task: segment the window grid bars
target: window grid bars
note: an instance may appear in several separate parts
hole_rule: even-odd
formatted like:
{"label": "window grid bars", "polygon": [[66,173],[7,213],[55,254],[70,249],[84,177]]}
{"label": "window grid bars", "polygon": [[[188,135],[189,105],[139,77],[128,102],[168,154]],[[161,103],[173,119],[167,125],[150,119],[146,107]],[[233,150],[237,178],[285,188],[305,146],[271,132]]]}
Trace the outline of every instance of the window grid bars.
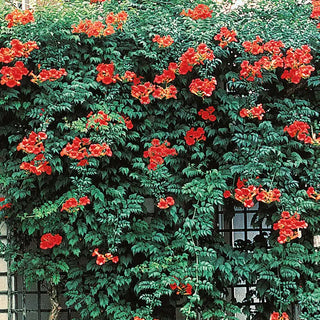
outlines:
{"label": "window grid bars", "polygon": [[[28,316],[32,313],[32,320],[42,320],[42,314],[51,312],[50,308],[42,308],[43,295],[48,293],[41,287],[40,283],[37,284],[36,289],[32,290],[27,290],[24,277],[20,279],[9,272],[1,272],[0,276],[7,276],[8,291],[0,291],[0,294],[8,294],[8,309],[0,309],[0,313],[8,313],[8,320],[29,320]],[[249,236],[249,232],[254,232],[259,235],[263,232],[270,232],[271,228],[266,226],[261,226],[258,228],[251,227],[250,215],[256,214],[259,208],[251,209],[242,209],[236,208],[234,216],[231,218],[225,218],[223,210],[219,210],[219,221],[222,221],[221,225],[219,224],[219,232],[225,236],[226,242],[235,247],[236,236],[235,233],[238,235],[242,233],[242,240],[246,241],[251,240]],[[253,289],[253,286],[246,283],[240,283],[232,288],[231,289],[231,297],[236,300],[235,292],[235,288],[244,288],[246,294]],[[36,308],[29,308],[27,304],[27,297],[31,295],[37,295]],[[62,309],[60,312],[68,316],[61,319],[65,320],[72,320],[72,310],[68,309]],[[242,215],[242,223],[241,227],[234,225],[235,215]],[[0,235],[1,240],[6,240],[10,241],[10,236]],[[261,301],[255,301],[249,306],[254,308],[255,304],[261,303]]]}
{"label": "window grid bars", "polygon": [[[230,215],[225,213],[227,208],[219,208],[218,212],[219,218],[219,233],[223,235],[226,242],[232,246],[232,247],[236,247],[235,242],[238,240],[242,240],[246,242],[249,240],[252,241],[254,236],[262,234],[264,232],[270,232],[272,229],[265,224],[261,224],[258,228],[254,228],[251,224],[253,216],[258,212],[259,208],[258,203],[255,207],[248,209],[246,208],[232,207],[230,211],[234,214]],[[263,303],[264,302],[254,297],[254,301],[249,304],[242,301],[239,301],[239,297],[236,296],[237,289],[239,288],[240,290],[239,294],[243,288],[242,294],[243,298],[241,300],[249,293],[249,291],[254,289],[254,284],[249,284],[246,280],[246,282],[238,284],[230,288],[230,299],[237,301],[237,304],[241,306],[248,306],[250,310],[254,311],[256,305]],[[241,233],[242,235],[241,239],[235,238],[240,235]],[[239,216],[242,217],[242,221],[239,220]],[[249,319],[248,317],[246,318],[244,317],[240,319]],[[236,221],[236,215],[238,215],[237,219]],[[238,225],[235,224],[238,222]],[[248,235],[251,233],[251,236]]]}

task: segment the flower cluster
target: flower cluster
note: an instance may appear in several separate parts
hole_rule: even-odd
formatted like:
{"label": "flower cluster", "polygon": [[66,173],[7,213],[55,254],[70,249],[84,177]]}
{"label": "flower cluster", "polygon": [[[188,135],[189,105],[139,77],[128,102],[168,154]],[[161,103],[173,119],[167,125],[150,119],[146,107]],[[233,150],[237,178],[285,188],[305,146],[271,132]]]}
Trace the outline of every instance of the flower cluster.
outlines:
{"label": "flower cluster", "polygon": [[14,52],[13,51],[11,48],[3,47],[1,48],[0,49],[0,62],[3,63],[9,63],[14,60],[15,56]]}
{"label": "flower cluster", "polygon": [[263,40],[258,35],[253,42],[248,41],[242,42],[246,52],[256,55],[266,52],[270,54],[270,56],[263,56],[252,65],[246,60],[242,62],[241,67],[240,77],[245,78],[249,81],[254,81],[255,77],[262,78],[261,69],[270,70],[268,71],[274,70],[277,68],[283,68],[285,69],[281,76],[281,79],[285,79],[290,82],[297,84],[303,79],[310,77],[311,72],[315,70],[314,67],[309,64],[312,59],[311,50],[309,46],[305,45],[295,50],[292,48],[286,51],[285,57],[280,50],[285,47],[282,41],[271,40],[263,45]]}
{"label": "flower cluster", "polygon": [[285,47],[282,41],[271,40],[263,45],[263,40],[258,35],[253,42],[248,41],[242,42],[246,52],[256,55],[266,52],[270,54],[270,56],[263,56],[252,65],[247,60],[243,61],[241,65],[240,78],[244,78],[249,81],[254,81],[255,77],[262,78],[261,69],[270,70],[268,71],[274,70],[277,68],[286,68],[282,74],[280,78],[296,84],[299,83],[302,78],[304,79],[310,77],[311,72],[315,70],[314,67],[309,64],[312,59],[310,52],[311,50],[309,46],[305,45],[295,50],[291,48],[287,51],[285,57],[280,50]]}
{"label": "flower cluster", "polygon": [[[180,281],[178,285],[176,282],[175,282],[171,284],[170,285],[171,290],[175,291],[177,295],[191,295],[192,293],[192,285],[188,284],[190,283],[184,284],[184,283]],[[175,278],[177,279],[176,276]]]}
{"label": "flower cluster", "polygon": [[312,0],[312,12],[310,16],[310,18],[316,19],[320,18],[320,4],[319,0]]}
{"label": "flower cluster", "polygon": [[205,43],[200,43],[202,44],[199,44],[196,50],[193,48],[188,48],[188,50],[184,53],[182,55],[179,59],[181,61],[179,65],[179,71],[178,69],[179,74],[187,74],[187,73],[192,71],[193,67],[193,66],[201,64],[206,60],[213,60],[215,56],[214,56],[213,52],[210,48],[209,49]]}
{"label": "flower cluster", "polygon": [[261,66],[259,67],[269,71],[275,70],[277,68],[282,68],[284,64],[282,57],[282,54],[278,55],[274,55],[270,57],[266,56],[261,57],[257,64]]}
{"label": "flower cluster", "polygon": [[160,37],[160,35],[156,34],[152,40],[154,42],[158,43],[159,47],[160,48],[164,48],[168,47],[174,43],[174,40],[170,35],[166,36]]}
{"label": "flower cluster", "polygon": [[173,62],[169,63],[168,69],[164,69],[162,74],[160,75],[156,75],[154,79],[154,83],[160,84],[163,83],[168,83],[174,80],[176,76],[175,75],[176,70],[178,69],[178,65],[175,63],[171,63]]}
{"label": "flower cluster", "polygon": [[[12,204],[13,203],[6,203],[4,204],[0,204],[0,211],[6,208],[11,208]],[[6,199],[4,197],[0,197],[0,203],[3,203]]]}
{"label": "flower cluster", "polygon": [[108,144],[104,143],[100,144],[92,144],[89,146],[89,150],[90,154],[89,153],[88,157],[99,157],[107,155],[108,156],[112,156],[112,152]]}
{"label": "flower cluster", "polygon": [[[310,18],[317,19],[319,19],[320,17],[320,1],[318,0],[312,0],[312,12],[310,16]],[[320,29],[320,23],[318,23],[317,26],[318,29]]]}
{"label": "flower cluster", "polygon": [[250,64],[248,60],[243,60],[240,66],[241,67],[240,74],[240,79],[245,79],[248,81],[254,81],[256,77],[258,78],[262,78],[261,69],[261,65],[260,63],[256,61],[253,65]]}
{"label": "flower cluster", "polygon": [[276,201],[279,202],[280,202],[281,192],[277,188],[267,191],[262,188],[261,188],[256,197],[256,200],[260,202],[268,203],[268,204]]}
{"label": "flower cluster", "polygon": [[29,137],[24,137],[22,141],[18,144],[17,149],[18,151],[22,150],[27,153],[32,154],[38,154],[45,151],[44,146],[42,141],[47,139],[47,134],[44,132],[35,133],[33,130],[29,135]]}
{"label": "flower cluster", "polygon": [[285,312],[282,313],[280,317],[280,313],[278,312],[273,312],[270,317],[270,320],[290,320],[288,314]]}
{"label": "flower cluster", "polygon": [[216,116],[212,113],[216,110],[215,109],[213,106],[211,106],[207,107],[204,111],[204,109],[200,109],[198,113],[202,118],[202,119],[207,120],[214,122],[216,120]]}
{"label": "flower cluster", "polygon": [[115,33],[114,26],[118,29],[122,29],[123,25],[126,21],[128,16],[126,12],[122,11],[117,14],[111,12],[106,16],[105,20],[106,26],[100,21],[92,21],[86,18],[85,21],[80,21],[78,25],[72,25],[72,33],[86,33],[89,37],[93,36],[94,37],[107,36]]}
{"label": "flower cluster", "polygon": [[85,19],[85,21],[80,21],[78,25],[72,25],[72,29],[73,27],[72,33],[84,33],[88,35],[88,37],[97,37],[110,35],[114,33],[115,33],[114,29],[112,25],[108,25],[106,26],[100,21],[92,21],[88,19]]}
{"label": "flower cluster", "polygon": [[105,264],[108,261],[112,261],[114,263],[118,263],[119,259],[119,257],[118,256],[114,256],[110,253],[103,254],[99,253],[99,249],[97,248],[93,251],[92,256],[97,256],[96,260],[96,264],[101,265]]}
{"label": "flower cluster", "polygon": [[130,71],[126,71],[124,75],[124,76],[121,77],[121,80],[124,82],[133,82],[134,85],[138,85],[141,81],[141,76],[138,77],[135,72]]}
{"label": "flower cluster", "polygon": [[288,133],[292,138],[296,136],[298,140],[302,141],[306,144],[319,144],[320,142],[318,137],[318,139],[314,138],[314,140],[310,135],[309,131],[310,127],[307,123],[300,121],[294,121],[294,123],[288,126],[285,126],[284,131]]}
{"label": "flower cluster", "polygon": [[236,42],[238,41],[236,38],[237,34],[236,31],[232,30],[230,30],[226,27],[221,27],[220,31],[221,32],[216,35],[215,34],[214,40],[220,41],[219,45],[221,48],[225,48],[226,47],[232,42]]}
{"label": "flower cluster", "polygon": [[285,47],[284,43],[280,40],[276,41],[277,40],[271,40],[267,42],[263,45],[263,47],[264,51],[269,53],[273,55],[280,55],[281,57],[281,48],[283,48]]}
{"label": "flower cluster", "polygon": [[143,156],[145,158],[150,158],[149,161],[148,169],[150,170],[154,170],[156,169],[158,165],[160,165],[164,163],[164,158],[170,155],[172,156],[177,155],[176,150],[173,148],[167,148],[171,145],[168,141],[164,141],[164,143],[160,144],[160,141],[157,139],[153,139],[151,142],[152,146],[146,151],[144,151]]}
{"label": "flower cluster", "polygon": [[28,23],[36,21],[34,19],[33,12],[29,10],[19,11],[21,10],[15,9],[14,11],[10,13],[5,16],[5,20],[8,21],[8,28],[10,28],[12,27],[20,24],[25,25]]}
{"label": "flower cluster", "polygon": [[166,197],[166,199],[162,198],[160,198],[159,203],[158,201],[157,207],[161,209],[166,209],[170,206],[174,205],[175,202],[173,198],[171,197]]}
{"label": "flower cluster", "polygon": [[306,192],[308,193],[306,194],[310,197],[308,198],[311,198],[317,201],[320,200],[320,193],[317,193],[313,187],[309,187]]}
{"label": "flower cluster", "polygon": [[192,80],[192,81],[189,87],[191,93],[193,93],[200,97],[204,98],[204,96],[208,96],[207,97],[211,96],[213,91],[215,90],[217,82],[215,78],[213,77],[212,76],[211,80],[207,79],[202,80],[198,78]]}
{"label": "flower cluster", "polygon": [[[214,59],[214,55],[212,50],[210,48],[209,49],[205,43],[202,43],[198,45],[195,56],[197,64],[203,64],[203,61],[208,60],[212,60]],[[183,59],[180,60],[183,61]]]}
{"label": "flower cluster", "polygon": [[21,166],[20,164],[20,169],[25,170],[37,175],[40,175],[45,172],[46,174],[51,175],[52,171],[52,169],[48,161],[47,162],[43,154],[39,153],[41,154],[36,155],[34,159],[29,162],[22,162]]}
{"label": "flower cluster", "polygon": [[192,18],[194,20],[210,18],[212,17],[212,14],[213,10],[210,10],[210,9],[207,5],[203,4],[198,4],[193,10],[189,9],[188,10],[187,12],[184,10],[179,14],[185,16]]}
{"label": "flower cluster", "polygon": [[71,145],[69,142],[66,147],[60,152],[60,155],[63,156],[65,155],[72,159],[76,159],[81,161],[78,164],[79,166],[83,166],[88,164],[88,162],[86,158],[89,156],[87,150],[86,146],[90,145],[90,139],[86,138],[81,139],[77,137],[75,137]]}
{"label": "flower cluster", "polygon": [[[165,87],[160,87],[162,86],[155,85],[150,82],[140,83],[140,77],[136,77],[134,73],[130,78],[134,84],[131,88],[131,95],[135,98],[139,99],[142,104],[146,104],[150,103],[150,93],[155,98],[161,99],[165,98],[166,99],[175,98],[176,100],[177,88],[173,85],[167,86],[169,82],[173,81],[176,78],[175,73],[178,68],[178,64],[171,62],[168,67],[168,69],[164,69],[162,75],[156,75],[154,79],[154,83],[159,84],[165,84]],[[125,72],[129,74],[129,71]]]}
{"label": "flower cluster", "polygon": [[265,111],[262,106],[262,104],[258,104],[258,105],[249,109],[244,108],[240,110],[240,116],[244,118],[245,117],[254,118],[258,118],[258,120],[262,120],[263,116],[265,112]]}
{"label": "flower cluster", "polygon": [[235,189],[235,193],[234,198],[238,201],[242,203],[245,207],[250,208],[254,206],[254,202],[253,201],[254,197],[258,194],[260,188],[253,185],[250,185],[246,187],[237,188]]}
{"label": "flower cluster", "polygon": [[144,82],[146,83],[141,83],[137,85],[133,85],[131,88],[131,95],[135,98],[139,99],[140,103],[145,104],[149,104],[150,102],[150,95],[154,90],[154,85],[150,82]]}
{"label": "flower cluster", "polygon": [[115,68],[113,62],[109,63],[111,64],[106,64],[102,63],[97,66],[96,69],[99,72],[96,78],[96,79],[99,83],[100,81],[105,84],[109,84],[114,83],[118,80],[120,80],[119,75],[119,74],[114,75],[114,70]]}
{"label": "flower cluster", "polygon": [[64,202],[60,211],[74,212],[78,211],[81,206],[86,206],[84,205],[90,204],[90,199],[86,196],[79,198],[79,200],[77,200],[73,197],[74,198],[70,198]]}
{"label": "flower cluster", "polygon": [[28,74],[28,71],[26,67],[25,69],[24,63],[20,61],[17,61],[13,67],[11,67],[5,66],[1,68],[0,73],[1,75],[2,73],[1,82],[0,80],[1,85],[6,85],[11,88],[16,86],[20,86],[20,80],[21,80],[23,76]]}
{"label": "flower cluster", "polygon": [[20,42],[18,39],[14,39],[10,41],[11,47],[12,48],[3,47],[5,48],[0,48],[0,62],[6,63],[10,63],[11,62],[17,57],[23,57],[27,58],[32,51],[39,48],[36,42],[34,41],[29,41],[25,43]]}
{"label": "flower cluster", "polygon": [[62,241],[62,237],[59,234],[53,235],[50,233],[45,233],[47,234],[43,234],[41,238],[40,247],[42,249],[48,249],[52,248],[57,245],[60,245]]}
{"label": "flower cluster", "polygon": [[186,142],[187,145],[193,145],[197,142],[195,141],[203,140],[205,141],[206,139],[205,132],[203,128],[200,127],[196,130],[193,129],[195,128],[191,128],[188,132],[187,130],[186,135],[184,138]]}
{"label": "flower cluster", "polygon": [[289,132],[287,133],[291,136],[289,137],[293,137],[297,136],[297,139],[303,141],[306,139],[306,134],[310,133],[309,132],[310,127],[307,123],[300,121],[294,121],[294,123],[289,126],[285,126],[284,131],[285,132]]}
{"label": "flower cluster", "polygon": [[260,36],[256,36],[256,40],[252,41],[253,42],[248,41],[244,41],[242,44],[245,50],[245,52],[248,52],[254,55],[256,55],[260,54],[264,52],[263,40]]}
{"label": "flower cluster", "polygon": [[36,132],[32,131],[27,139],[25,136],[22,141],[18,144],[17,149],[19,151],[21,150],[29,154],[33,154],[35,155],[34,159],[29,162],[24,162],[20,165],[20,169],[28,171],[37,175],[41,175],[44,172],[49,175],[52,173],[52,169],[49,164],[46,160],[44,155],[45,149],[42,141],[48,138],[45,132],[34,133]]}
{"label": "flower cluster", "polygon": [[[71,145],[69,142],[67,145],[60,153],[61,157],[65,155],[72,159],[76,159],[79,160],[78,166],[84,166],[89,163],[87,158],[92,157],[98,157],[107,155],[108,156],[112,156],[112,152],[110,148],[106,143],[101,144],[91,144],[90,138],[81,138],[75,137]],[[88,150],[86,146],[89,146]]]}
{"label": "flower cluster", "polygon": [[263,39],[260,38],[262,37],[256,36],[256,40],[252,42],[248,41],[244,41],[242,45],[244,47],[245,51],[251,54],[256,55],[261,54],[265,52],[267,52],[273,55],[276,55],[281,54],[281,48],[284,48],[284,45],[282,41],[271,40],[263,44]]}
{"label": "flower cluster", "polygon": [[302,47],[295,50],[291,49],[287,50],[286,55],[283,59],[284,63],[284,68],[289,68],[285,70],[281,76],[281,79],[285,79],[290,82],[297,84],[300,82],[301,78],[304,79],[309,78],[311,74],[315,69],[313,66],[309,65],[310,62],[313,58],[311,54],[310,55],[311,50],[308,45],[303,45]]}
{"label": "flower cluster", "polygon": [[177,95],[177,89],[174,85],[170,85],[169,87],[164,88],[160,86],[155,86],[152,94],[154,98],[163,99],[163,98],[168,99],[172,98],[177,99],[176,93]]}
{"label": "flower cluster", "polygon": [[[283,244],[301,236],[301,231],[299,230],[300,228],[305,229],[308,225],[304,220],[300,221],[300,215],[296,212],[292,215],[287,211],[283,211],[281,215],[281,219],[277,222],[273,224],[273,229],[275,230],[279,230],[279,236],[276,240],[281,244]],[[297,229],[296,231],[293,229]]]}
{"label": "flower cluster", "polygon": [[117,27],[117,29],[121,29],[122,31],[123,24],[127,21],[128,15],[125,11],[122,11],[117,14],[115,14],[112,12],[108,13],[108,14],[105,20],[106,24],[109,26],[113,25]]}
{"label": "flower cluster", "polygon": [[58,70],[56,69],[42,70],[37,76],[32,72],[30,72],[30,74],[33,78],[32,77],[31,82],[39,84],[40,83],[47,81],[53,82],[59,79],[63,76],[67,75],[66,69],[62,68]]}
{"label": "flower cluster", "polygon": [[106,0],[90,0],[90,4],[97,3],[101,3],[105,1]]}
{"label": "flower cluster", "polygon": [[269,56],[262,56],[257,63],[258,64],[259,64],[261,68],[270,71],[274,70],[277,68],[282,68],[284,64],[283,59],[283,54],[281,53],[281,49],[285,47],[282,41],[280,41],[270,40],[270,41],[264,44],[263,47],[263,52],[266,52],[270,54]]}
{"label": "flower cluster", "polygon": [[216,116],[212,113],[216,110],[215,109],[213,106],[211,106],[207,107],[204,111],[204,109],[200,109],[198,113],[202,118],[202,119],[207,120],[214,122],[216,120]]}
{"label": "flower cluster", "polygon": [[175,75],[176,70],[178,69],[178,65],[175,63],[170,63],[168,67],[168,69],[164,69],[162,74],[160,75],[156,75],[154,79],[154,83],[160,84],[165,83],[166,87],[164,88],[160,86],[156,86],[156,84],[153,88],[153,92],[152,94],[154,98],[162,99],[165,98],[167,99],[174,98],[176,99],[177,89],[174,85],[169,85],[171,86],[167,87],[168,83],[174,80],[176,76]]}
{"label": "flower cluster", "polygon": [[86,127],[88,129],[93,129],[97,131],[101,129],[103,129],[107,127],[109,122],[111,121],[111,119],[104,111],[100,110],[95,114],[92,113],[94,112],[90,112],[87,116],[87,120]]}
{"label": "flower cluster", "polygon": [[247,181],[246,179],[241,180],[239,177],[237,183],[237,188],[235,189],[235,193],[233,196],[229,190],[226,190],[223,194],[224,198],[232,197],[236,200],[242,203],[245,207],[250,208],[254,206],[254,197],[258,201],[266,203],[270,203],[276,201],[280,202],[281,193],[277,188],[267,191],[260,187],[262,186],[253,186],[255,185],[244,186]]}
{"label": "flower cluster", "polygon": [[[125,75],[121,80],[132,81],[135,83],[131,88],[131,95],[139,100],[142,104],[146,104],[150,103],[150,96],[151,92],[154,98],[163,99],[176,98],[177,90],[175,86],[167,87],[168,83],[174,80],[176,76],[176,73],[181,74],[186,74],[193,69],[193,66],[201,64],[206,60],[211,60],[214,58],[213,51],[208,48],[206,44],[202,43],[196,49],[190,48],[179,58],[180,62],[179,64],[173,62],[169,63],[168,68],[163,70],[162,75],[156,75],[154,79],[154,83],[159,84],[165,83],[166,87],[165,88],[155,85],[150,82],[140,83],[140,77],[137,77],[134,72],[127,71]],[[206,80],[194,79],[190,86],[190,90],[200,96],[210,96],[215,88],[216,82],[215,78],[210,79],[212,80],[204,79]]]}

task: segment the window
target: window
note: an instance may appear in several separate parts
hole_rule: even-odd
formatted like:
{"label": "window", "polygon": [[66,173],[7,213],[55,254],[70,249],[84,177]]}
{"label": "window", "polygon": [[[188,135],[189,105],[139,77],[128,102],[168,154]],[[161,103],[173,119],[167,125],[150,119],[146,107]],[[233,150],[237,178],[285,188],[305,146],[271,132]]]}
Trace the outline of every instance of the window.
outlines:
{"label": "window", "polygon": [[[50,314],[51,306],[47,292],[45,287],[44,287],[39,283],[30,288],[26,288],[24,277],[11,275],[8,271],[7,264],[4,259],[0,259],[0,320],[39,320],[48,319]],[[62,296],[59,297],[62,308],[59,314],[59,320],[70,320],[76,317],[76,312],[66,308]],[[6,243],[7,239],[6,225],[3,222],[0,226],[0,238],[3,243]]]}
{"label": "window", "polygon": [[[229,208],[225,207],[219,209],[219,229],[225,240],[225,242],[233,247],[237,247],[239,243],[245,244],[246,243],[252,242],[255,237],[262,234],[270,234],[271,230],[271,226],[267,226],[264,221],[259,228],[252,227],[252,220],[257,213],[259,208],[259,202],[254,207],[250,208],[240,207]],[[255,289],[253,286],[245,282],[241,282],[230,289],[229,293],[231,298],[236,300],[239,304],[246,305],[243,302],[247,294]],[[247,306],[253,311],[255,310],[255,304],[262,302],[256,297],[253,298],[253,303]],[[238,320],[245,320],[248,318],[243,314],[237,314]]]}
{"label": "window", "polygon": [[34,0],[15,0],[10,2],[15,5],[18,8],[24,10],[28,9],[34,5],[36,1]]}

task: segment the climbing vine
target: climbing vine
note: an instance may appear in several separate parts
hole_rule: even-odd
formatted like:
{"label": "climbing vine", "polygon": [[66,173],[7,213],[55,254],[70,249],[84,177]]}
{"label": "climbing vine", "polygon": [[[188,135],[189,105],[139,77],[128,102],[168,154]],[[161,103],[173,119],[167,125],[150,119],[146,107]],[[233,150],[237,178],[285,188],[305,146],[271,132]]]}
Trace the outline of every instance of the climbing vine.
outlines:
{"label": "climbing vine", "polygon": [[[7,223],[12,241],[1,246],[13,272],[24,274],[28,284],[41,280],[47,288],[52,305],[51,320],[59,316],[59,296],[65,295],[67,306],[76,310],[80,319],[99,319],[170,320],[178,307],[186,319],[236,319],[236,314],[242,312],[250,319],[292,320],[294,305],[300,305],[300,319],[317,319],[319,291],[319,254],[313,246],[313,236],[319,234],[319,120],[319,37],[315,21],[319,18],[318,3],[297,5],[295,0],[262,1],[254,7],[223,13],[223,7],[211,1],[164,1],[160,3],[130,0],[120,2],[112,1],[75,1],[22,11],[5,5],[0,25],[0,191],[1,219]],[[233,248],[219,232],[219,212],[224,208],[224,219],[231,219],[236,208],[258,208],[250,224],[257,229],[266,223],[271,230],[257,236],[251,241],[238,241]],[[243,281],[253,288],[241,302],[228,297],[228,289]],[[259,300],[254,311],[249,308],[255,298]],[[271,12],[275,18],[269,22]]]}

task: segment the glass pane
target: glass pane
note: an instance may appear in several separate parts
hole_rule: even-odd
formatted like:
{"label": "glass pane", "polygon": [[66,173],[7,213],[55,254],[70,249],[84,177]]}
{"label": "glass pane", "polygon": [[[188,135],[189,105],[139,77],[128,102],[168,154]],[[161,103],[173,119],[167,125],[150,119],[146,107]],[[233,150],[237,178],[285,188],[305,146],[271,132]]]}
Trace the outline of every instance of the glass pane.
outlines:
{"label": "glass pane", "polygon": [[63,311],[59,312],[59,320],[68,320],[68,316],[67,312],[61,312]]}
{"label": "glass pane", "polygon": [[234,209],[236,212],[240,212],[238,211],[243,212],[244,210],[244,206],[243,205],[239,203],[239,206],[235,206]]}
{"label": "glass pane", "polygon": [[23,306],[22,301],[22,294],[15,294],[14,297],[16,303],[15,307],[18,309],[22,309]]}
{"label": "glass pane", "polygon": [[244,221],[244,214],[242,213],[236,213],[233,219],[233,228],[236,229],[243,229],[245,228]]}
{"label": "glass pane", "polygon": [[242,302],[246,296],[246,287],[235,287],[234,290],[234,295],[237,302]]}
{"label": "glass pane", "polygon": [[[30,319],[34,320],[38,319],[38,312],[36,311],[30,311],[28,312],[27,310],[27,319]],[[44,317],[43,319],[45,319]],[[47,318],[48,320],[48,317]]]}
{"label": "glass pane", "polygon": [[51,306],[49,298],[47,294],[41,294],[41,309],[51,309]]}
{"label": "glass pane", "polygon": [[37,294],[26,294],[26,298],[25,300],[27,308],[27,309],[36,310],[38,309],[38,298]]}
{"label": "glass pane", "polygon": [[239,240],[245,240],[245,233],[243,232],[234,232],[233,235],[234,241],[241,239]]}
{"label": "glass pane", "polygon": [[248,211],[255,211],[259,209],[259,203],[258,202],[251,208],[247,208]]}
{"label": "glass pane", "polygon": [[236,318],[239,320],[246,320],[247,319],[246,315],[242,314],[238,314],[240,313],[236,314]]}
{"label": "glass pane", "polygon": [[41,319],[49,319],[50,312],[49,314],[49,312],[41,312]]}
{"label": "glass pane", "polygon": [[247,235],[248,239],[249,240],[251,240],[252,241],[255,236],[260,234],[260,231],[248,231]]}
{"label": "glass pane", "polygon": [[224,232],[224,239],[226,243],[231,244],[231,239],[232,241],[231,236],[231,232]]}
{"label": "glass pane", "polygon": [[252,228],[251,223],[253,217],[255,213],[253,212],[247,212],[247,228]]}
{"label": "glass pane", "polygon": [[261,225],[263,229],[266,228],[270,228],[270,225],[267,225],[266,220],[266,218],[264,218]]}
{"label": "glass pane", "polygon": [[219,227],[220,231],[222,229],[224,229],[224,215],[223,214],[219,214]]}

